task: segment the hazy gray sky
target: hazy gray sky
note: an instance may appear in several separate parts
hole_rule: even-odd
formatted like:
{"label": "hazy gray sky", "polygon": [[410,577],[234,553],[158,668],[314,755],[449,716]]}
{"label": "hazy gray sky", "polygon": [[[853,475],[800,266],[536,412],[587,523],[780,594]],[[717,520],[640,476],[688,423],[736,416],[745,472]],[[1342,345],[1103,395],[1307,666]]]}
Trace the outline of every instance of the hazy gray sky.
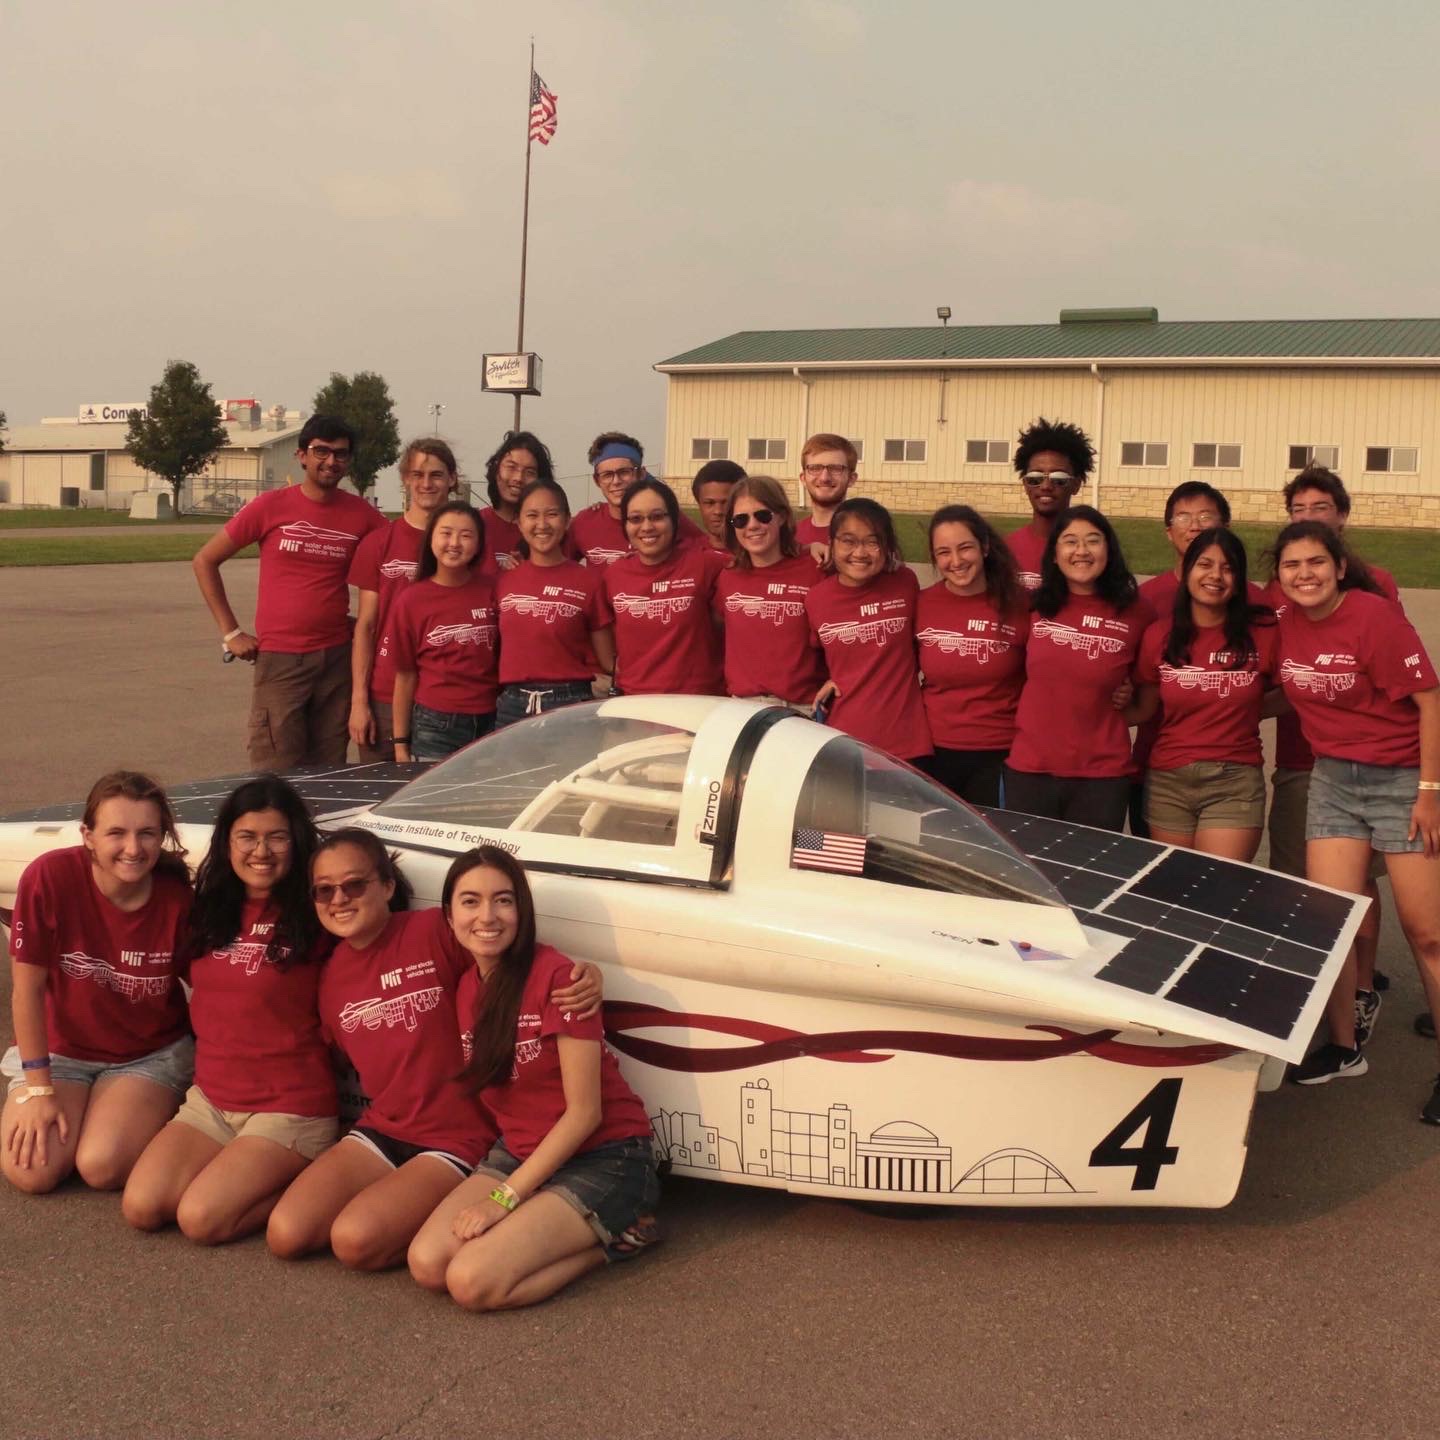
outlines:
{"label": "hazy gray sky", "polygon": [[1051,321],[1063,305],[1154,304],[1170,319],[1440,314],[1434,238],[1440,226],[1440,103],[1434,77],[1440,9],[1415,0],[1170,3],[873,3],[869,0],[730,0],[723,6],[537,0],[525,7],[468,0],[253,0],[242,6],[127,0],[2,0],[0,13],[0,147],[5,185],[0,406],[17,425],[91,401],[143,399],[169,357],[194,360],[217,394],[305,406],[331,370],[377,369],[390,380],[405,435],[429,431],[432,400],[471,475],[510,421],[510,401],[479,392],[480,354],[514,346],[528,50],[559,101],[559,134],[534,156],[527,346],[544,356],[545,395],[525,406],[564,474],[582,472],[587,439],[600,428],[631,428],[660,453],[665,390],[654,361],[738,329],[933,323],[936,304],[950,304],[956,322]]}

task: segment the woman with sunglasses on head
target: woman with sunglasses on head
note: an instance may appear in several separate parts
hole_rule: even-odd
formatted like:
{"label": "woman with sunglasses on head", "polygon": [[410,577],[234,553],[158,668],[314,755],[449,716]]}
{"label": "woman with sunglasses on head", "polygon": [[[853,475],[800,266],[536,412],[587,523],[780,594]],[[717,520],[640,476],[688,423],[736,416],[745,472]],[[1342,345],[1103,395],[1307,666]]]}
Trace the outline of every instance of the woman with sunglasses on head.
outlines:
{"label": "woman with sunglasses on head", "polygon": [[1245,550],[1239,538],[1221,526],[1199,531],[1183,555],[1173,608],[1145,631],[1135,671],[1137,692],[1130,716],[1142,726],[1159,712],[1145,783],[1145,816],[1152,840],[1246,862],[1254,859],[1266,809],[1259,725],[1267,691],[1277,683],[1277,631],[1272,610],[1251,601]]}
{"label": "woman with sunglasses on head", "polygon": [[566,559],[569,506],[565,493],[555,480],[538,479],[525,486],[518,503],[519,563],[501,576],[497,587],[500,649],[497,727],[537,714],[592,699],[596,673],[612,676],[615,662],[613,619],[602,595],[602,572]]}
{"label": "woman with sunglasses on head", "polygon": [[779,482],[769,476],[748,476],[736,481],[726,506],[726,543],[734,563],[718,577],[715,594],[716,610],[723,624],[725,689],[731,696],[775,698],[809,713],[826,672],[810,629],[804,598],[822,575],[812,556],[798,546],[792,509]]}
{"label": "woman with sunglasses on head", "polygon": [[404,512],[388,525],[367,535],[357,548],[347,579],[358,595],[352,650],[352,696],[349,730],[362,762],[393,760],[394,747],[392,717],[394,662],[389,647],[384,645],[390,615],[397,597],[415,576],[431,514],[459,487],[458,465],[450,446],[441,439],[423,438],[410,442],[398,464],[406,502]]}
{"label": "woman with sunglasses on head", "polygon": [[261,1229],[284,1188],[337,1138],[336,1084],[328,1046],[321,1034],[317,997],[329,937],[321,931],[308,892],[309,863],[318,838],[302,798],[275,775],[244,782],[221,804],[208,853],[198,869],[188,935],[180,958],[191,989],[190,1016],[195,1035],[195,1079],[177,1115],[146,1147],[124,1188],[125,1219],[143,1231],[177,1223],[188,1238],[202,1244],[225,1243]]}
{"label": "woman with sunglasses on head", "polygon": [[[317,1002],[324,1033],[352,1063],[368,1103],[355,1125],[291,1184],[269,1217],[267,1243],[281,1258],[296,1258],[328,1246],[348,1267],[375,1271],[400,1263],[422,1221],[490,1150],[495,1128],[458,1078],[464,1066],[455,992],[470,963],[439,909],[409,911],[410,885],[381,841],[372,832],[351,828],[328,834],[317,848],[311,867],[311,893],[319,923],[337,942],[322,974]],[[598,1008],[598,972],[587,966],[585,978],[554,998],[563,1008]]]}
{"label": "woman with sunglasses on head", "polygon": [[414,582],[396,602],[384,648],[394,653],[395,677],[393,714],[395,761],[442,759],[493,729],[497,690],[497,632],[494,585],[480,570],[485,528],[478,512],[466,502],[450,501],[432,513]]}
{"label": "woman with sunglasses on head", "polygon": [[605,1047],[600,1019],[567,1013],[550,995],[571,971],[569,959],[536,939],[534,906],[524,869],[507,851],[486,845],[455,860],[443,889],[443,912],[472,963],[461,985],[461,1020],[473,1025],[466,1079],[498,1126],[500,1139],[471,1177],[452,1190],[420,1230],[409,1250],[410,1273],[426,1288],[447,1292],[467,1310],[517,1308],[543,1300],[603,1262],[630,1259],[654,1241],[659,1188],[647,1109],[625,1081],[613,1054]]}
{"label": "woman with sunglasses on head", "polygon": [[[1413,627],[1348,551],[1342,538],[1323,522],[1301,521],[1284,527],[1274,545],[1276,575],[1284,600],[1279,619],[1280,678],[1316,758],[1307,804],[1306,878],[1358,896],[1364,892],[1372,850],[1384,857],[1399,920],[1416,962],[1432,1019],[1440,1018],[1440,681]],[[1296,1083],[1313,1085],[1364,1073],[1368,1067],[1355,1035],[1355,956],[1352,948],[1326,1008],[1331,1037],[1291,1073]],[[1420,1116],[1427,1123],[1440,1124],[1439,1079]]]}
{"label": "woman with sunglasses on head", "polygon": [[718,576],[727,565],[729,557],[705,544],[680,540],[680,509],[673,491],[664,482],[648,477],[631,482],[620,505],[632,552],[604,568],[604,595],[615,624],[616,688],[623,694],[673,693],[719,695],[724,693],[720,634],[711,610]]}
{"label": "woman with sunglasses on head", "polygon": [[1142,636],[1155,617],[1151,606],[1141,598],[1110,521],[1090,506],[1066,508],[1051,535],[1042,561],[1041,584],[1033,596],[1030,636],[1026,650],[1026,675],[1016,716],[1016,734],[1004,772],[1006,808],[1111,830],[1124,829],[1132,769],[1129,719],[1122,709],[1130,697],[1132,672]]}
{"label": "woman with sunglasses on head", "polygon": [[829,677],[814,697],[816,716],[857,739],[915,763],[931,755],[933,747],[920,690],[915,637],[915,618],[919,587],[914,574],[904,562],[889,511],[871,499],[852,498],[838,505],[830,521],[830,552],[822,580],[808,592],[805,603],[813,640],[822,650]]}
{"label": "woman with sunglasses on head", "polygon": [[88,795],[80,827],[82,845],[50,851],[30,863],[20,876],[10,931],[14,1044],[0,1064],[9,1086],[0,1123],[0,1167],[9,1183],[30,1194],[50,1192],[74,1171],[94,1189],[121,1189],[145,1146],[173,1115],[193,1076],[193,1043],[175,964],[191,899],[189,879],[170,804],[159,784],[137,772],[115,771],[98,780]]}
{"label": "woman with sunglasses on head", "polygon": [[929,524],[930,553],[939,581],[919,595],[915,625],[923,680],[922,698],[935,751],[920,767],[960,797],[973,804],[999,806],[1004,762],[1014,737],[1016,712],[1023,684],[1029,625],[1028,598],[1019,581],[1016,564],[1004,540],[973,508],[953,504],[936,511]]}

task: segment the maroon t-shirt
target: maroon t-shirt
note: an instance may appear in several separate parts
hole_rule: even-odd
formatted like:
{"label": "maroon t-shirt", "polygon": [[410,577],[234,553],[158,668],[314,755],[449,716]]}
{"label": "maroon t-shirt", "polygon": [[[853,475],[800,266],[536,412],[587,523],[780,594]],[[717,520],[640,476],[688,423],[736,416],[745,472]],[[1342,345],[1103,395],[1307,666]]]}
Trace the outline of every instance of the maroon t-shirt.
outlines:
{"label": "maroon t-shirt", "polygon": [[1026,653],[1026,678],[1017,713],[1017,728],[1008,763],[1015,771],[1077,778],[1117,778],[1133,773],[1129,729],[1113,703],[1114,692],[1131,674],[1143,633],[1155,618],[1149,603],[1139,599],[1121,613],[1101,598],[1071,596],[1053,619],[1034,613]]}
{"label": "maroon t-shirt", "polygon": [[457,943],[441,909],[396,913],[378,939],[361,951],[342,940],[324,966],[319,993],[319,1010],[327,1038],[342,1049],[355,1068],[369,1103],[356,1122],[408,1144],[446,1150],[472,1166],[488,1153],[496,1132],[475,1098],[468,1094],[458,1078],[464,1063],[455,995],[462,975],[474,964]]}
{"label": "maroon t-shirt", "polygon": [[793,704],[810,705],[825,678],[824,661],[813,639],[805,606],[805,597],[822,575],[807,551],[764,568],[728,568],[718,578],[714,602],[724,627],[725,692],[740,697],[774,695]]}
{"label": "maroon t-shirt", "polygon": [[393,699],[394,663],[385,641],[396,598],[414,578],[422,551],[425,532],[413,526],[401,516],[381,530],[372,532],[361,541],[351,565],[348,579],[350,585],[376,593],[378,602],[374,633],[375,649],[368,692],[375,700],[388,703]]}
{"label": "maroon t-shirt", "polygon": [[518,523],[504,519],[493,507],[486,506],[480,511],[484,527],[484,546],[487,557],[487,568],[498,574],[510,569],[518,562],[518,556],[515,552],[521,538]]}
{"label": "maroon t-shirt", "polygon": [[1262,752],[1259,728],[1261,706],[1267,687],[1277,682],[1278,626],[1254,625],[1250,633],[1257,650],[1240,669],[1233,669],[1222,626],[1198,628],[1191,643],[1189,664],[1177,667],[1165,662],[1164,653],[1173,625],[1173,615],[1167,612],[1146,630],[1133,676],[1137,684],[1158,686],[1161,706],[1156,740],[1148,758],[1149,769],[1168,770],[1203,761],[1261,765]]}
{"label": "maroon t-shirt", "polygon": [[797,542],[803,549],[817,543],[828,547],[830,543],[830,530],[828,525],[822,527],[816,523],[810,514],[806,514],[796,523],[795,532]]}
{"label": "maroon t-shirt", "polygon": [[930,755],[933,749],[920,692],[915,639],[915,616],[919,585],[912,570],[903,566],[856,588],[842,585],[837,575],[828,576],[810,590],[805,602],[814,640],[823,649],[826,669],[839,690],[829,714],[829,725],[906,761]]}
{"label": "maroon t-shirt", "polygon": [[316,958],[281,970],[267,955],[278,912],[262,900],[246,900],[236,941],[191,961],[188,978],[192,988],[189,1013],[196,1038],[195,1082],[212,1104],[222,1110],[330,1117],[337,1113],[336,1084],[328,1046],[322,1034],[317,1000],[324,965]]}
{"label": "maroon t-shirt", "polygon": [[1032,591],[1039,588],[1041,581],[1042,560],[1048,540],[1048,532],[1043,534],[1035,529],[1032,522],[1028,522],[1006,536],[1006,542],[1017,563],[1020,581],[1025,588]]}
{"label": "maroon t-shirt", "polygon": [[602,571],[570,562],[557,566],[539,567],[527,559],[501,576],[497,587],[500,642],[499,683],[505,685],[536,681],[589,681],[596,674],[597,664],[591,645],[591,633],[613,623],[602,594]]}
{"label": "maroon t-shirt", "polygon": [[1393,602],[1367,592],[1348,591],[1337,608],[1323,620],[1311,620],[1299,607],[1287,606],[1280,614],[1280,677],[1286,695],[1300,719],[1304,735],[1315,754],[1376,766],[1417,767],[1420,762],[1418,711],[1408,696],[1437,686],[1437,677],[1418,635]]}
{"label": "maroon t-shirt", "polygon": [[260,566],[255,631],[262,652],[309,653],[347,643],[351,636],[347,576],[358,545],[366,535],[387,523],[376,509],[357,495],[336,489],[325,504],[309,499],[299,485],[260,493],[225,524],[225,532],[238,547],[259,544]]}
{"label": "maroon t-shirt", "polygon": [[[586,1020],[553,1005],[551,992],[571,985],[572,961],[549,945],[539,944],[522,993],[517,1018],[514,1062],[508,1082],[485,1087],[479,1095],[510,1152],[522,1160],[529,1157],[567,1110],[557,1042],[561,1034],[601,1044],[601,1120],[578,1148],[579,1154],[605,1144],[652,1133],[645,1106],[622,1077],[615,1055],[604,1045],[602,1020],[599,1012]],[[472,963],[460,983],[459,1012],[466,1025],[464,1040],[468,1051],[470,1034],[485,1002],[485,987]]]}
{"label": "maroon t-shirt", "polygon": [[931,737],[938,747],[962,751],[1008,750],[1014,736],[1016,712],[1023,683],[1030,618],[1026,609],[1003,616],[985,593],[967,597],[956,596],[942,581],[920,592],[916,620],[920,667],[924,677],[923,700]]}
{"label": "maroon t-shirt", "polygon": [[443,586],[430,579],[415,583],[403,592],[395,606],[386,643],[396,670],[414,670],[418,674],[414,701],[443,713],[481,715],[493,712],[496,704],[498,631],[494,587],[488,578],[474,576],[462,586]]}
{"label": "maroon t-shirt", "polygon": [[151,894],[142,908],[126,913],[107,899],[94,883],[90,853],[83,845],[49,852],[32,861],[20,876],[10,935],[10,952],[14,962],[43,967],[48,973],[45,1003],[49,1052],[88,1063],[125,1064],[169,1045],[188,1032],[186,1004],[173,962],[192,904],[190,886],[176,877],[154,873]]}
{"label": "maroon t-shirt", "polygon": [[[567,547],[571,541],[588,565],[604,567],[629,554],[631,547],[620,518],[611,515],[608,504],[602,500],[587,507],[573,517],[567,532]],[[705,537],[699,527],[682,513],[677,531],[677,544]]]}
{"label": "maroon t-shirt", "polygon": [[617,658],[616,685],[626,694],[677,693],[719,695],[724,693],[720,638],[711,611],[717,578],[725,567],[727,557],[702,544],[680,544],[664,564],[648,565],[636,555],[626,555],[603,570],[604,597],[614,617]]}

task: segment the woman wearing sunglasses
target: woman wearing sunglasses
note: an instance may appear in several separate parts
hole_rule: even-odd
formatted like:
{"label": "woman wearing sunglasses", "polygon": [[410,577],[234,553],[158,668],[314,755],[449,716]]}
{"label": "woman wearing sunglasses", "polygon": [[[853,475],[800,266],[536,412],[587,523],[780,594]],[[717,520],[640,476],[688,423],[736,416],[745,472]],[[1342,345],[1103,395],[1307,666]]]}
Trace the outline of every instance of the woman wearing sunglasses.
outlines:
{"label": "woman wearing sunglasses", "polygon": [[[292,1183],[270,1215],[266,1241],[280,1258],[296,1258],[328,1246],[342,1263],[359,1270],[379,1270],[401,1263],[420,1224],[490,1150],[495,1128],[458,1078],[464,1066],[455,990],[471,962],[449,929],[442,910],[409,911],[410,887],[389,852],[373,833],[351,827],[329,834],[317,849],[311,867],[311,894],[320,925],[338,941],[321,978],[318,1001],[323,1031],[353,1065],[368,1103],[354,1126]],[[599,972],[587,965],[581,982],[552,997],[559,1007],[589,1013],[599,1004]]]}
{"label": "woman wearing sunglasses", "polygon": [[798,547],[792,509],[779,482],[765,475],[740,478],[729,497],[726,509],[726,543],[734,563],[716,582],[715,605],[724,629],[725,692],[736,697],[772,697],[808,712],[825,675],[823,659],[812,637],[804,599],[822,575],[812,556]]}

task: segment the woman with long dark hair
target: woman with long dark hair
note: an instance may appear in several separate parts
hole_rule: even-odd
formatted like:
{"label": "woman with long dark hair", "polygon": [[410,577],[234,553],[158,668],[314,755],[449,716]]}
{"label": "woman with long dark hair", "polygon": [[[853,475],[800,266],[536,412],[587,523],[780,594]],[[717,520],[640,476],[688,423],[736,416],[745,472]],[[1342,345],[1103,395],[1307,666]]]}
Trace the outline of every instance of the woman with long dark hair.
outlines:
{"label": "woman with long dark hair", "polygon": [[1030,635],[1026,650],[1026,676],[1016,716],[1016,734],[1005,769],[1005,800],[1007,808],[1117,831],[1125,824],[1132,767],[1128,720],[1122,713],[1142,635],[1156,616],[1141,598],[1111,523],[1094,507],[1077,505],[1062,511],[1043,551],[1040,585],[1033,598]]}
{"label": "woman with long dark hair", "polygon": [[1028,596],[1021,584],[1017,565],[1003,537],[977,512],[967,505],[948,505],[934,512],[929,525],[929,547],[938,582],[920,593],[915,620],[925,713],[935,750],[920,766],[957,795],[973,804],[999,806],[1004,762],[1014,737],[1016,712],[1023,683],[1029,624]]}
{"label": "woman with long dark hair", "polygon": [[1230,529],[1215,527],[1199,532],[1184,554],[1172,611],[1155,622],[1144,635],[1135,671],[1137,693],[1129,717],[1142,725],[1159,711],[1159,724],[1149,758],[1145,790],[1145,817],[1153,840],[1249,863],[1259,845],[1266,808],[1259,725],[1266,691],[1277,683],[1277,631],[1272,610],[1250,601],[1245,546]]}
{"label": "woman with long dark hair", "polygon": [[302,799],[290,785],[273,775],[243,782],[220,806],[207,855],[197,871],[189,928],[180,963],[191,987],[190,1016],[195,1035],[195,1079],[177,1115],[148,1145],[131,1174],[122,1200],[126,1219],[137,1228],[153,1231],[175,1221],[190,1239],[209,1244],[231,1241],[261,1228],[286,1185],[337,1138],[336,1084],[328,1047],[321,1033],[317,999],[324,957],[329,947],[309,897],[308,872],[318,836]]}
{"label": "woman with long dark hair", "polygon": [[487,460],[485,466],[486,493],[491,504],[482,511],[485,545],[483,565],[487,571],[502,572],[519,563],[521,533],[518,521],[520,497],[526,487],[538,480],[554,481],[553,459],[547,448],[532,431],[509,432]]}
{"label": "woman with long dark hair", "polygon": [[0,1122],[0,1167],[9,1183],[28,1193],[50,1192],[74,1170],[94,1189],[120,1189],[145,1146],[173,1115],[193,1073],[193,1043],[175,961],[190,904],[189,877],[169,800],[157,782],[138,772],[115,771],[97,781],[87,798],[80,827],[81,845],[50,851],[30,863],[20,877],[11,929],[13,1027],[16,1041],[0,1064],[9,1087]]}
{"label": "woman with long dark hair", "polygon": [[457,940],[473,961],[462,987],[461,1014],[475,1016],[466,1078],[498,1125],[499,1140],[472,1177],[453,1190],[426,1222],[410,1248],[409,1265],[417,1281],[472,1310],[511,1308],[538,1302],[607,1260],[629,1259],[655,1239],[654,1214],[659,1194],[650,1123],[643,1103],[627,1085],[604,1041],[599,1015],[584,1019],[553,1003],[550,992],[570,972],[571,960],[536,940],[534,906],[524,869],[507,851],[486,845],[455,860],[444,883],[443,908]]}

